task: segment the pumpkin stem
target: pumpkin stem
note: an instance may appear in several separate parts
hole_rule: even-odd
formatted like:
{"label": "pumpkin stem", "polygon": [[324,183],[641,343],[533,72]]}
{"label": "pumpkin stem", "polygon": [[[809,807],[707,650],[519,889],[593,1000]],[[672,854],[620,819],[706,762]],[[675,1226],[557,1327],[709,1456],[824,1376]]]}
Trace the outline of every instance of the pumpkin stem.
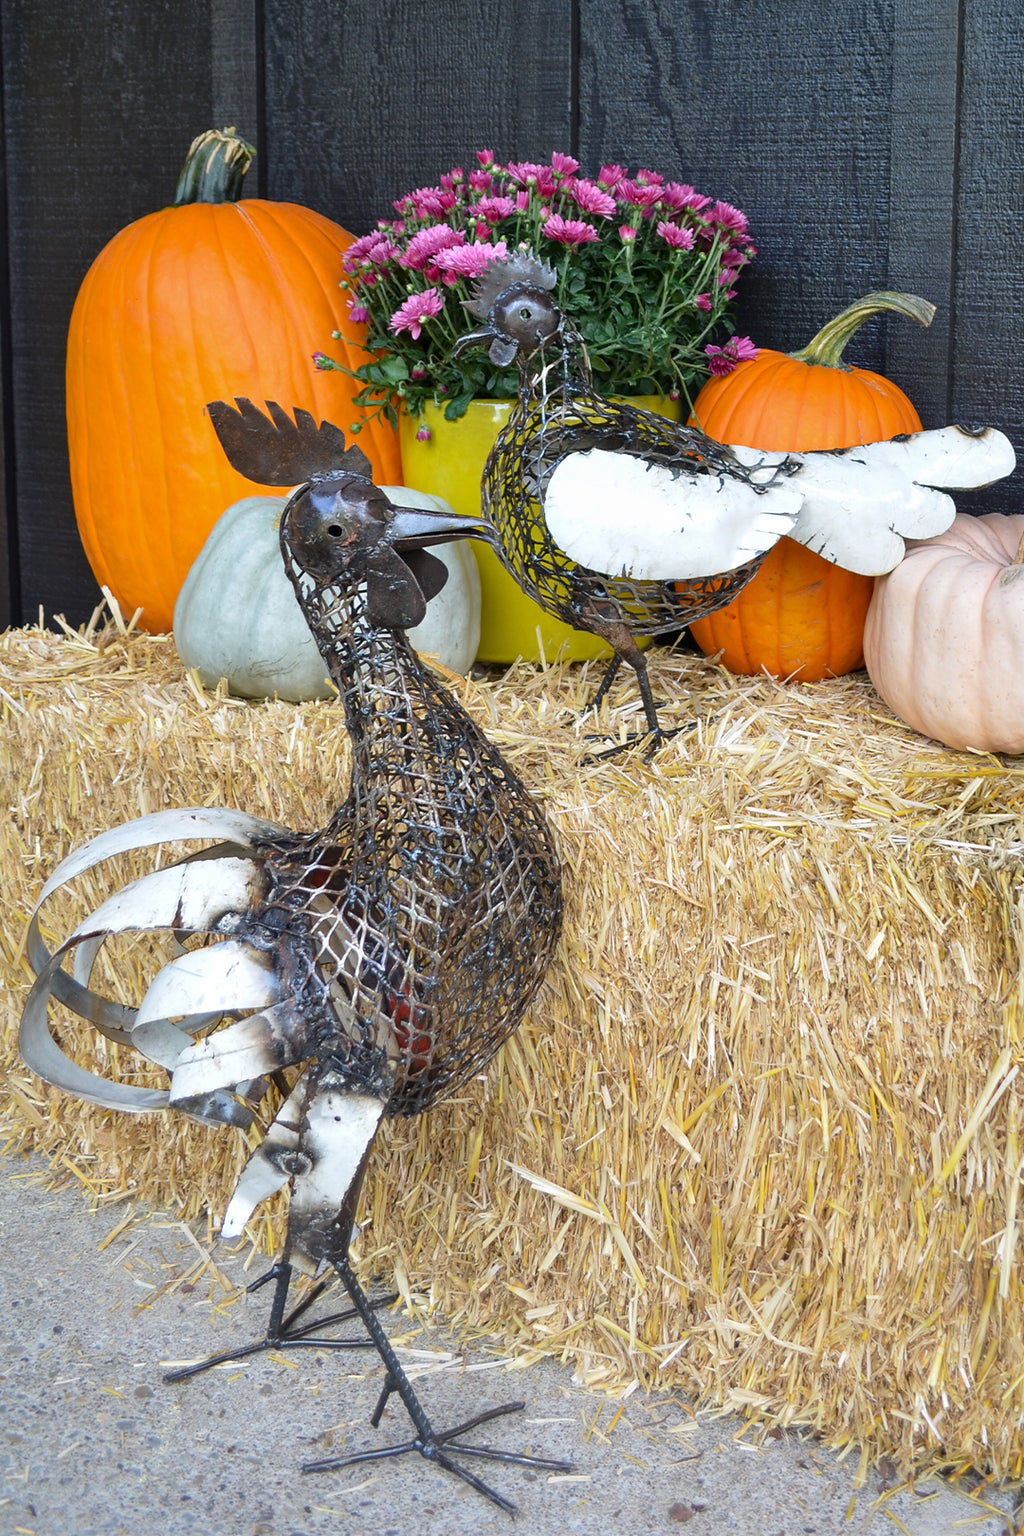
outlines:
{"label": "pumpkin stem", "polygon": [[866,320],[878,314],[899,313],[925,326],[930,324],[936,311],[933,304],[915,295],[889,291],[880,291],[869,294],[852,304],[840,314],[825,324],[805,348],[790,355],[793,359],[811,364],[848,369],[842,358],[843,351],[855,333]]}
{"label": "pumpkin stem", "polygon": [[197,136],[191,145],[179,178],[173,206],[198,203],[225,203],[239,201],[243,179],[256,153],[254,148],[238,136],[234,126],[221,131],[210,130]]}

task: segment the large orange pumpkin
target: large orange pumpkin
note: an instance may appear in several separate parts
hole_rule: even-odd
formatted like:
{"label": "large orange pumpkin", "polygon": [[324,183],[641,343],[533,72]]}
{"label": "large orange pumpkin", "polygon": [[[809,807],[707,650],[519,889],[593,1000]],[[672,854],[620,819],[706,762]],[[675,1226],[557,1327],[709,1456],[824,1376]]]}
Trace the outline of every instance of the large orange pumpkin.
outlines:
{"label": "large orange pumpkin", "polygon": [[[695,400],[691,421],[716,440],[738,446],[789,452],[850,447],[921,430],[919,414],[903,391],[880,375],[844,364],[841,356],[852,335],[869,316],[895,311],[927,325],[935,312],[932,305],[914,296],[881,291],[864,297],[826,325],[803,350],[791,355],[766,349],[725,376],[709,380]],[[837,567],[785,536],[768,554],[755,579],[727,606],[690,627],[704,654],[722,653],[723,663],[734,672],[750,676],[764,670],[777,677],[808,681],[845,674],[863,664],[863,629],[874,580]]]}
{"label": "large orange pumpkin", "polygon": [[[142,218],[117,234],[98,256],[82,284],[71,319],[67,359],[67,414],[72,486],[79,531],[93,572],[129,614],[142,607],[141,625],[153,632],[171,629],[174,599],[222,509],[258,489],[229,467],[204,411],[208,401],[242,395],[303,408],[346,429],[363,415],[351,403],[356,386],[341,373],[317,370],[312,355],[326,346],[352,368],[366,360],[361,329],[339,313],[340,253],[354,238],[324,216],[295,204],[238,198],[253,151],[230,130],[200,135],[190,149],[174,205]],[[358,439],[383,484],[401,480],[397,440],[390,428],[369,420]]]}

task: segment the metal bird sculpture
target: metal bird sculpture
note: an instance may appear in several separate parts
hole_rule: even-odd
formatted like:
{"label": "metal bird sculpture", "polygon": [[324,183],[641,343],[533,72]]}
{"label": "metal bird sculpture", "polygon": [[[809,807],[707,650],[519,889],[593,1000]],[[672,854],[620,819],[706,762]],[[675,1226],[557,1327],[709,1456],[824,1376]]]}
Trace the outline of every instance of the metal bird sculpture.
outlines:
{"label": "metal bird sculpture", "polygon": [[[454,1458],[486,1458],[566,1471],[566,1464],[464,1443],[474,1426],[524,1405],[509,1404],[444,1433],[431,1425],[350,1265],[349,1248],[359,1191],[371,1145],[384,1119],[421,1113],[479,1073],[522,1019],[552,959],[562,915],[560,871],[551,835],[537,806],[502,757],[408,645],[403,630],[419,623],[447,573],[428,546],[487,531],[480,521],[397,507],[371,482],[369,462],[331,424],[242,400],[208,407],[214,427],[233,466],[259,483],[296,486],[280,519],[284,564],[342,701],[353,754],[349,795],[323,830],[299,834],[241,811],[201,808],[162,811],[97,837],[65,859],[46,884],[32,919],[27,950],[37,976],[20,1027],[22,1058],[43,1079],[96,1104],[134,1112],[175,1108],[202,1121],[248,1128],[272,1081],[285,1099],[241,1175],[223,1220],[222,1236],[238,1236],[258,1203],[288,1183],[291,1188],[285,1248],[267,1276],[276,1286],[266,1339],[216,1359],[314,1340],[297,1322],[309,1301],[284,1314],[292,1271],[337,1273],[388,1372],[373,1425],[396,1390],[412,1419],[414,1436],[401,1444],[308,1465],[309,1471],[418,1450],[511,1512],[514,1506]],[[97,908],[50,955],[39,933],[39,908],[57,889],[118,852],[190,838],[218,843],[126,886]],[[69,1060],[50,1031],[50,997],[169,1072],[166,1092],[109,1082]],[[89,986],[96,955],[112,934],[165,928],[187,949],[157,972],[136,1011],[109,1001]]]}
{"label": "metal bird sculpture", "polygon": [[598,707],[624,660],[636,671],[652,750],[663,736],[638,638],[674,632],[725,605],[752,579],[769,549],[785,533],[834,563],[867,576],[887,572],[903,558],[905,538],[933,537],[951,524],[956,508],[945,491],[983,486],[1013,471],[1014,449],[1000,432],[952,427],[842,451],[773,454],[719,444],[699,431],[600,396],[593,388],[584,344],[552,297],[557,275],[526,251],[488,267],[465,308],[483,324],[457,341],[456,349],[485,344],[496,367],[520,366],[519,398],[490,455],[482,479],[482,506],[497,533],[496,551],[521,588],[551,615],[607,640],[615,653],[591,707]]}

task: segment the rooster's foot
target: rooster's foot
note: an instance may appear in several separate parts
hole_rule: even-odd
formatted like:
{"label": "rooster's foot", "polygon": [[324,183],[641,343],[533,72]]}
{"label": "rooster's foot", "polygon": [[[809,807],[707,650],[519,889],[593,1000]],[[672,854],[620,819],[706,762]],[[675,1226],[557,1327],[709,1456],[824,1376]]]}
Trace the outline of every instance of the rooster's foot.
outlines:
{"label": "rooster's foot", "polygon": [[[424,1419],[424,1428],[411,1440],[375,1450],[368,1450],[345,1456],[308,1463],[301,1468],[303,1472],[328,1471],[366,1462],[391,1458],[415,1451],[459,1478],[509,1514],[515,1514],[517,1506],[453,1459],[454,1455],[491,1460],[551,1472],[570,1473],[573,1465],[561,1460],[505,1451],[493,1447],[457,1444],[461,1437],[480,1425],[494,1419],[524,1409],[524,1402],[518,1401],[482,1412],[466,1422],[446,1431],[436,1431]],[[371,1422],[376,1426],[387,1398],[398,1385],[389,1377],[380,1402]]]}
{"label": "rooster's foot", "polygon": [[[319,1336],[322,1329],[351,1321],[360,1315],[354,1307],[296,1326],[299,1320],[319,1298],[328,1282],[320,1280],[291,1311],[285,1314],[284,1307],[292,1275],[291,1265],[279,1261],[246,1288],[250,1294],[271,1281],[275,1282],[275,1291],[266,1336],[164,1374],[164,1382],[171,1383],[181,1381],[218,1365],[247,1357],[265,1350],[307,1347],[342,1350],[373,1347],[369,1338],[339,1339]],[[396,1293],[373,1300],[369,1305],[374,1308],[391,1305],[398,1299]]]}

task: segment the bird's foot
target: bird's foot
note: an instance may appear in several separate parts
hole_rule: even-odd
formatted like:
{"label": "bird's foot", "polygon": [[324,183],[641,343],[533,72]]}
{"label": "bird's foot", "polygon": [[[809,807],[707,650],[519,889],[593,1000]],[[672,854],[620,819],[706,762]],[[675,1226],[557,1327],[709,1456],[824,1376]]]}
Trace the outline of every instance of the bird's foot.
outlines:
{"label": "bird's foot", "polygon": [[[308,1473],[334,1470],[361,1463],[392,1458],[415,1451],[459,1478],[500,1508],[513,1516],[517,1506],[455,1460],[454,1455],[495,1461],[558,1473],[570,1473],[573,1469],[571,1462],[506,1451],[493,1447],[461,1444],[461,1437],[486,1422],[522,1410],[525,1404],[519,1401],[490,1409],[447,1431],[435,1431],[424,1418],[424,1426],[413,1439],[390,1446],[312,1462],[303,1465],[301,1470]],[[396,1388],[390,1376],[371,1422],[376,1427],[390,1392]]]}
{"label": "bird's foot", "polygon": [[[581,760],[581,767],[609,760],[643,744],[643,759],[649,762],[663,744],[679,734],[691,731],[696,728],[698,721],[691,721],[683,725],[668,729],[659,726],[655,729],[630,734],[610,748],[602,752],[590,753]],[[599,740],[608,738],[597,733],[588,735],[585,740]]]}
{"label": "bird's foot", "polygon": [[[266,1336],[165,1373],[163,1381],[172,1383],[187,1379],[214,1367],[264,1351],[307,1347],[341,1350],[373,1347],[370,1338],[363,1336],[354,1339],[323,1337],[320,1330],[351,1321],[360,1315],[354,1306],[298,1326],[300,1320],[323,1292],[328,1282],[320,1280],[291,1311],[285,1315],[283,1305],[291,1277],[290,1266],[276,1264],[246,1288],[248,1293],[254,1292],[269,1282],[275,1282],[275,1295]],[[375,1309],[393,1304],[399,1297],[394,1293],[374,1300],[368,1304]]]}

